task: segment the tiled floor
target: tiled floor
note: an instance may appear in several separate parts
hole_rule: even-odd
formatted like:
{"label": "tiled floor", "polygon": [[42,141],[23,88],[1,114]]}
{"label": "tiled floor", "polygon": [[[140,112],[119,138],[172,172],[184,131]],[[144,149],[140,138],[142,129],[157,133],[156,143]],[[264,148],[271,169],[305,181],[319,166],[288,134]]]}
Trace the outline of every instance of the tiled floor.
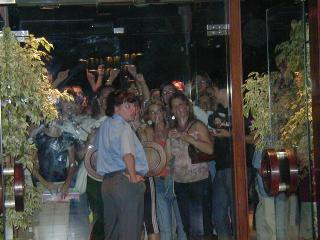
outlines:
{"label": "tiled floor", "polygon": [[[45,203],[44,202],[42,211],[34,216],[34,223],[32,228],[29,228],[29,231],[22,233],[20,233],[17,239],[30,240],[88,240],[89,232],[89,215],[86,204],[86,200],[85,196],[80,198],[80,201],[75,201],[64,203],[55,203],[51,202]],[[250,240],[256,240],[256,234],[253,228],[253,212],[250,212],[249,218],[250,228]]]}
{"label": "tiled floor", "polygon": [[19,232],[16,239],[31,240],[88,240],[89,232],[89,215],[88,208],[86,205],[86,197],[84,196],[80,198],[80,201],[62,202],[57,203],[55,202],[48,202],[43,204],[42,211],[34,215],[33,226],[28,229],[28,231],[23,232]]}
{"label": "tiled floor", "polygon": [[256,232],[253,225],[254,214],[252,209],[249,213],[249,232],[250,230],[249,235],[249,240],[256,240]]}

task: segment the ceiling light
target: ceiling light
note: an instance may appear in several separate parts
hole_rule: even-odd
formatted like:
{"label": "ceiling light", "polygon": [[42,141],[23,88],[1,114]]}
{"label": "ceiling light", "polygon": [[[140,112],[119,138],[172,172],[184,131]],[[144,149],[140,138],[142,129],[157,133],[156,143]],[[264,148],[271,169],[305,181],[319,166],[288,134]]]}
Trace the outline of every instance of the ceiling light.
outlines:
{"label": "ceiling light", "polygon": [[5,4],[3,5],[10,4],[14,4],[17,2],[14,0],[0,0],[0,5]]}
{"label": "ceiling light", "polygon": [[124,34],[125,30],[124,27],[115,27],[117,28],[113,28],[114,35],[115,34]]}
{"label": "ceiling light", "polygon": [[207,36],[212,36],[227,35],[228,33],[229,28],[229,24],[207,24],[206,28],[207,30]]}

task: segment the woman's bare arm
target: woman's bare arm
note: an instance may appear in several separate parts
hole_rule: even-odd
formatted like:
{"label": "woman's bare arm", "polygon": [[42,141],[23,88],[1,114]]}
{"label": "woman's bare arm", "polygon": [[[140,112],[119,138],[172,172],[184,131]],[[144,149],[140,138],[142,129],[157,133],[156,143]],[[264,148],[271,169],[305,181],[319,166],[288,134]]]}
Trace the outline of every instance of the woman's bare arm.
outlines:
{"label": "woman's bare arm", "polygon": [[209,154],[213,154],[214,150],[213,148],[213,144],[211,139],[210,134],[207,128],[202,122],[198,121],[191,127],[191,129],[187,132],[189,133],[184,133],[181,135],[181,139],[193,145],[202,152]]}

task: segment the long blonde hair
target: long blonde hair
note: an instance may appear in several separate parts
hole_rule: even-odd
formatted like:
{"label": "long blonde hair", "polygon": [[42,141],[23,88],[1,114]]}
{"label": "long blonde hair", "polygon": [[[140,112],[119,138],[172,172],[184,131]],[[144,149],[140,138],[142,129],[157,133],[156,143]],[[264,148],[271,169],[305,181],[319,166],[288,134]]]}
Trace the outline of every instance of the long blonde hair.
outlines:
{"label": "long blonde hair", "polygon": [[[149,109],[151,105],[156,105],[160,106],[162,110],[164,113],[165,115],[165,106],[163,102],[157,99],[151,98],[146,104],[144,110],[144,116],[145,116],[144,118],[149,125],[150,125],[154,128],[154,123],[152,123],[150,124],[150,120],[151,121],[149,117]],[[166,125],[167,125],[167,123],[165,117],[166,116],[163,116],[163,120]]]}

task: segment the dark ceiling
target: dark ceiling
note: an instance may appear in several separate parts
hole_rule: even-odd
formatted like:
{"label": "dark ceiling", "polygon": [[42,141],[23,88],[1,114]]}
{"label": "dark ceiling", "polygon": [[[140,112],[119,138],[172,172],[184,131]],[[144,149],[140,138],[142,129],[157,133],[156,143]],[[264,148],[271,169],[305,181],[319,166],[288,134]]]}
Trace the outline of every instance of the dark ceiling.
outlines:
{"label": "dark ceiling", "polygon": [[[203,69],[213,75],[218,71],[220,76],[225,74],[226,40],[224,35],[207,36],[206,24],[226,24],[224,1],[216,0],[205,2],[196,1],[183,4],[156,4],[120,5],[101,4],[93,5],[84,4],[76,6],[53,4],[59,0],[45,0],[41,6],[31,6],[25,7],[9,6],[10,26],[13,30],[27,30],[37,36],[45,36],[55,47],[53,54],[53,62],[59,62],[59,68],[69,68],[76,64],[80,58],[100,57],[120,55],[125,53],[150,52],[155,56],[150,55],[148,60],[158,65],[165,61],[161,67],[168,71],[182,66],[175,66],[175,62],[180,62],[179,55],[182,52],[189,54],[191,67],[186,70],[190,73],[196,69]],[[245,74],[251,71],[265,71],[267,62],[266,45],[266,9],[288,4],[292,5],[292,1],[286,0],[241,0],[243,41],[244,67]],[[277,14],[273,14],[274,19],[273,24],[278,30],[271,36],[275,44],[284,38],[288,38],[288,29],[282,29],[283,23],[277,23]],[[124,27],[124,34],[114,34],[114,28]],[[171,76],[165,76],[169,78],[177,77],[186,78],[175,73]],[[22,0],[28,3],[37,2],[37,0]],[[152,50],[155,45],[161,50]],[[65,2],[74,2],[75,0],[62,0]],[[76,0],[77,2],[89,2],[86,0]],[[168,64],[173,64],[169,69]],[[161,59],[160,63],[155,60]]]}
{"label": "dark ceiling", "polygon": [[[58,8],[49,9],[41,7],[10,7],[10,25],[13,30],[29,30],[29,32],[37,36],[45,36],[55,47],[53,54],[58,60],[68,67],[73,64],[81,58],[98,57],[112,55],[120,55],[125,53],[144,52],[157,39],[167,38],[169,42],[175,43],[180,42],[180,48],[186,47],[183,39],[186,35],[186,29],[190,29],[193,40],[197,40],[197,44],[204,46],[221,44],[225,41],[224,37],[218,37],[212,38],[208,42],[206,28],[206,24],[221,24],[225,23],[225,13],[223,1],[214,1],[209,3],[186,4],[182,5],[174,4],[149,5],[139,6],[128,5],[114,6],[110,5],[88,6],[61,6]],[[124,27],[124,34],[114,34],[114,28]],[[181,13],[184,8],[190,9],[190,13]]]}

